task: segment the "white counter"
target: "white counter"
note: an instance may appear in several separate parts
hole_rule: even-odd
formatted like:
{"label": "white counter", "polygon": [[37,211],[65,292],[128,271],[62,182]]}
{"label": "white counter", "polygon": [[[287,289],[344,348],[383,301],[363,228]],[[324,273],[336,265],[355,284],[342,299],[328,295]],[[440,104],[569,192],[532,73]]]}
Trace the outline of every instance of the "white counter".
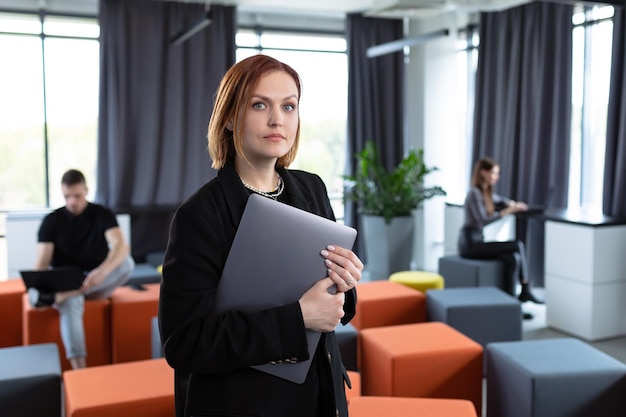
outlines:
{"label": "white counter", "polygon": [[586,340],[591,341],[626,335],[626,221],[607,217],[600,214],[566,211],[553,211],[545,214],[545,278],[546,322],[549,326]]}

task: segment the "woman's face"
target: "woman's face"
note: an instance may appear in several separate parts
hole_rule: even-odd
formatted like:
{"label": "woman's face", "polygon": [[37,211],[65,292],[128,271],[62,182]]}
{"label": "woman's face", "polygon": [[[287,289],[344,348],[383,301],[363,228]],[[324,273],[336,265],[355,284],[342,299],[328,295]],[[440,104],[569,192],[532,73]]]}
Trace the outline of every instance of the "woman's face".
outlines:
{"label": "woman's face", "polygon": [[497,183],[500,177],[500,169],[498,165],[496,165],[490,170],[482,170],[483,179],[484,183],[493,186]]}
{"label": "woman's face", "polygon": [[298,90],[295,82],[287,73],[280,71],[273,71],[261,77],[253,92],[250,105],[245,114],[243,134],[243,151],[247,159],[253,164],[257,161],[269,159],[275,160],[287,154],[294,144],[299,121],[298,114]]}

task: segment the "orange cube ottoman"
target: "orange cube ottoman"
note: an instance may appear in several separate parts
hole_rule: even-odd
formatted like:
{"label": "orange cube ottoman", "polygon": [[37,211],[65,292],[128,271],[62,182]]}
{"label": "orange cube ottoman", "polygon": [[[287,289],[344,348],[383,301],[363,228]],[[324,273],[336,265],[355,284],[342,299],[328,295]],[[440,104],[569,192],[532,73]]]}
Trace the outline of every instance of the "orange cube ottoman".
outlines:
{"label": "orange cube ottoman", "polygon": [[158,314],[158,306],[160,283],[143,284],[144,290],[138,290],[128,286],[118,287],[111,296],[112,354],[112,363],[118,363],[150,359],[152,358],[152,343],[151,338],[152,318]]}
{"label": "orange cube ottoman", "polygon": [[472,402],[466,400],[448,399],[410,398],[386,397],[358,397],[349,402],[348,407],[349,413],[351,417],[412,417],[416,416],[423,417],[478,417]]}
{"label": "orange cube ottoman", "polygon": [[348,375],[350,379],[352,388],[350,388],[345,384],[344,384],[346,396],[348,403],[352,398],[357,397],[361,395],[361,378],[359,373],[355,371],[347,371]]}
{"label": "orange cube ottoman", "polygon": [[174,395],[174,372],[164,359],[151,359],[149,360],[107,365],[67,371],[63,373],[65,408],[65,417],[135,417],[139,416],[162,417],[171,417],[175,416]]}
{"label": "orange cube ottoman", "polygon": [[[109,299],[97,300],[86,300],[83,319],[86,340],[87,356],[86,360],[88,366],[111,364],[111,339],[110,304]],[[60,334],[59,315],[57,310],[51,307],[43,308],[32,308],[28,301],[28,294],[24,294],[22,300],[23,338],[23,344],[28,345],[44,343],[56,343],[60,352],[62,370],[72,369],[67,357]]]}
{"label": "orange cube ottoman", "polygon": [[26,290],[22,280],[18,278],[5,281],[0,281],[0,323],[2,323],[2,331],[0,331],[0,348],[5,347],[18,346],[22,345],[22,297]]}
{"label": "orange cube ottoman", "polygon": [[365,329],[361,333],[361,382],[363,395],[376,396],[442,398],[462,399],[473,401],[477,413],[481,411],[483,364],[483,349],[481,345],[444,323],[430,322]]}
{"label": "orange cube ottoman", "polygon": [[427,318],[426,303],[426,297],[422,292],[398,283],[383,280],[360,283],[357,287],[357,297],[356,314],[350,323],[359,330],[375,327],[421,322],[425,322]]}

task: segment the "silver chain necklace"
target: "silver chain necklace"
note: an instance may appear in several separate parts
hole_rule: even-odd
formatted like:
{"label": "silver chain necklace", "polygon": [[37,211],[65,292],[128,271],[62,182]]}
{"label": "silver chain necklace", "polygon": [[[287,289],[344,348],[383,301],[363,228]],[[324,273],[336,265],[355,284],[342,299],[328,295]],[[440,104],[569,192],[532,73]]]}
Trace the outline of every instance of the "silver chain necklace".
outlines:
{"label": "silver chain necklace", "polygon": [[278,175],[278,183],[275,189],[269,192],[262,191],[250,185],[245,182],[242,183],[246,188],[262,196],[276,200],[281,195],[284,190],[284,183],[280,175]]}

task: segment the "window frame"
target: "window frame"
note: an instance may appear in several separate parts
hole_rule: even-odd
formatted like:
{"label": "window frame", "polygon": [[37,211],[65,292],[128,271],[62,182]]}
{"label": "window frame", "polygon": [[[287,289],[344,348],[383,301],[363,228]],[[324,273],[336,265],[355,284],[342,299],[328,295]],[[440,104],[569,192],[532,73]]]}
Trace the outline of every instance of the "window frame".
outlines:
{"label": "window frame", "polygon": [[[282,52],[291,52],[341,54],[345,56],[347,65],[347,42],[344,49],[298,48],[274,46],[268,46],[262,42],[264,34],[277,34],[288,35],[293,34],[298,35],[326,37],[325,36],[345,39],[345,33],[337,30],[309,29],[285,28],[287,27],[252,25],[239,25],[237,29],[237,35],[241,31],[250,31],[254,33],[256,37],[256,45],[241,45],[236,43],[236,51],[241,50],[254,51],[254,53],[267,53],[271,55],[271,51]],[[343,189],[339,192],[333,192],[331,184],[327,184],[329,191],[329,197],[333,210],[338,221],[343,221],[344,216],[343,213],[344,208],[343,201]],[[344,129],[345,147],[347,153],[347,100],[346,102],[346,128]],[[295,166],[302,157],[302,152],[300,151],[294,164]],[[346,85],[346,98],[347,96],[347,83]],[[344,161],[348,158],[343,158]]]}
{"label": "window frame", "polygon": [[[46,40],[53,39],[86,40],[100,42],[98,19],[96,15],[77,13],[67,13],[51,12],[42,10],[36,11],[5,9],[0,7],[0,15],[8,18],[13,15],[18,19],[26,19],[35,17],[39,28],[38,32],[33,31],[0,30],[0,35],[18,36],[25,38],[38,38],[41,46],[40,51],[41,63],[40,74],[42,81],[41,90],[42,98],[42,122],[43,126],[41,139],[43,143],[44,173],[43,183],[44,199],[44,207],[38,205],[16,206],[9,204],[0,208],[7,211],[49,209],[51,205],[50,152],[50,142],[49,127],[46,70]],[[67,34],[51,33],[46,31],[47,19],[53,20],[82,20],[94,23],[98,28],[98,36],[87,36]],[[97,137],[93,139],[97,141]]]}

